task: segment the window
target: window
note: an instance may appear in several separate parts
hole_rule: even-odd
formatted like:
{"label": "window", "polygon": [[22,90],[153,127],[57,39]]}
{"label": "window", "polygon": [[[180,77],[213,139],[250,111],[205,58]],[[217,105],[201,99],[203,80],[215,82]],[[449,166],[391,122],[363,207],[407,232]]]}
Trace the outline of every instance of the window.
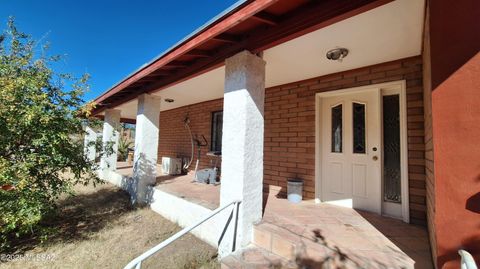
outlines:
{"label": "window", "polygon": [[331,133],[331,152],[337,153],[341,153],[342,151],[342,105],[340,104],[331,109],[332,126]]}
{"label": "window", "polygon": [[356,103],[354,102],[352,107],[353,115],[353,153],[366,153],[365,128],[365,104]]}
{"label": "window", "polygon": [[383,168],[384,182],[384,201],[399,203],[401,203],[401,189],[400,142],[400,119],[399,94],[393,95],[383,96],[383,138],[384,142],[383,146],[384,162]]}
{"label": "window", "polygon": [[212,116],[211,147],[211,151],[221,151],[222,149],[222,141],[223,121],[223,111],[212,112]]}

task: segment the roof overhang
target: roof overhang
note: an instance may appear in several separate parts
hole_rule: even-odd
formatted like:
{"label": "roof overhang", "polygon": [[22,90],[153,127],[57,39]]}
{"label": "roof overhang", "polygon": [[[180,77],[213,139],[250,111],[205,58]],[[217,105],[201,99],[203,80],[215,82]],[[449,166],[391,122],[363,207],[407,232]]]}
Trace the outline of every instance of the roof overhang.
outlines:
{"label": "roof overhang", "polygon": [[254,53],[258,53],[282,43],[383,5],[394,0],[329,0],[319,1],[297,0],[257,0],[239,2],[190,35],[173,47],[136,71],[104,93],[99,97],[95,99],[96,107],[93,114],[98,114],[107,108],[111,108],[132,100],[142,93],[150,93],[158,91],[204,73],[223,65],[225,59],[243,50],[248,50]]}

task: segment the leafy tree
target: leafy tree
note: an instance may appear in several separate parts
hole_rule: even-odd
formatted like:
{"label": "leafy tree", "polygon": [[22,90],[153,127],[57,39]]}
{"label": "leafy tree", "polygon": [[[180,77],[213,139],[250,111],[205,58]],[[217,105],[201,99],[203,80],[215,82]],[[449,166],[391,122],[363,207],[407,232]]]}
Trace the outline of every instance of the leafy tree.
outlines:
{"label": "leafy tree", "polygon": [[30,233],[39,232],[38,224],[44,217],[55,209],[55,201],[61,194],[70,193],[73,185],[79,183],[100,182],[94,171],[97,165],[84,157],[83,143],[83,126],[86,120],[78,115],[89,115],[94,104],[85,104],[82,98],[88,87],[86,74],[78,79],[70,75],[56,72],[52,69],[52,64],[59,61],[61,57],[47,55],[47,47],[37,43],[29,36],[17,30],[11,18],[6,29],[0,37],[0,249],[7,247],[10,239]]}

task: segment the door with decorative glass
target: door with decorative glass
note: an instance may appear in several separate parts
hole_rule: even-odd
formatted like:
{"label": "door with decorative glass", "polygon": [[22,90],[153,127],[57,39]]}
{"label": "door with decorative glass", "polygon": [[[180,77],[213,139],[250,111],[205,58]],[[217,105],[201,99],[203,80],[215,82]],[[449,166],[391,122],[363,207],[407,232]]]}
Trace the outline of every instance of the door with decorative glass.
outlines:
{"label": "door with decorative glass", "polygon": [[381,214],[381,192],[381,159],[381,139],[380,92],[378,88],[355,93],[344,93],[333,96],[329,95],[321,98],[320,122],[321,146],[321,178],[322,200],[329,203],[361,209]]}
{"label": "door with decorative glass", "polygon": [[402,178],[401,159],[402,155],[401,148],[401,126],[400,100],[400,96],[397,92],[393,94],[389,94],[382,97],[382,109],[383,141],[383,187],[383,198],[382,213],[389,216],[397,218],[403,218],[402,205]]}

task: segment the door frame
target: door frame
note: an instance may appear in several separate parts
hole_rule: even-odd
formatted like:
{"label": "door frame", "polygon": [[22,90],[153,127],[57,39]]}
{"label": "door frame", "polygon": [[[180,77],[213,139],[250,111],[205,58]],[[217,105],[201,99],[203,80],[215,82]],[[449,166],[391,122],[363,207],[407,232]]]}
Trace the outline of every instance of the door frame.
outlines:
{"label": "door frame", "polygon": [[[383,113],[383,95],[399,94],[400,104],[400,147],[401,151],[400,156],[401,164],[401,184],[402,206],[402,220],[408,224],[410,219],[409,211],[408,156],[407,117],[406,90],[406,80],[397,81],[343,89],[325,92],[316,93],[315,98],[315,200],[318,204],[322,202],[322,147],[321,112],[322,98],[367,91],[367,90],[378,89],[380,93],[380,119],[382,119]],[[382,179],[381,177],[382,186],[380,186],[382,190],[379,202],[383,210],[383,157],[382,157],[381,167]],[[381,148],[383,152],[383,120],[380,120],[381,136]]]}

